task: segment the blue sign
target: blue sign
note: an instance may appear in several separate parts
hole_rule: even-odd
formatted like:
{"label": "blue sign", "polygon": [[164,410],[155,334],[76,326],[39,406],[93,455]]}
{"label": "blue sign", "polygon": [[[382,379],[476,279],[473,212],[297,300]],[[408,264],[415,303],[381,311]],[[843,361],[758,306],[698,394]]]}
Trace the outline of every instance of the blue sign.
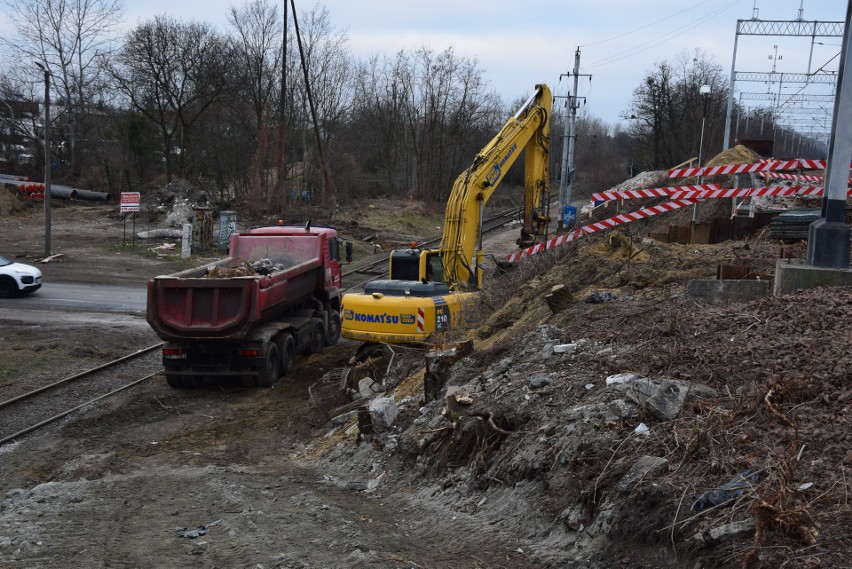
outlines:
{"label": "blue sign", "polygon": [[563,206],[562,219],[563,226],[573,226],[576,220],[576,214],[577,212],[576,207],[568,205]]}

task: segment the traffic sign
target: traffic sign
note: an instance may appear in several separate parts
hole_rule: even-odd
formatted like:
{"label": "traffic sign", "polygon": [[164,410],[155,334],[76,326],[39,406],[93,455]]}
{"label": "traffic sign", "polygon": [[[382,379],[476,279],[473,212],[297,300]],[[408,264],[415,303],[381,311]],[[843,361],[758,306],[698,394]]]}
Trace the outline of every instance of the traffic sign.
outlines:
{"label": "traffic sign", "polygon": [[120,212],[123,213],[140,211],[140,206],[141,196],[140,192],[122,192],[120,198]]}

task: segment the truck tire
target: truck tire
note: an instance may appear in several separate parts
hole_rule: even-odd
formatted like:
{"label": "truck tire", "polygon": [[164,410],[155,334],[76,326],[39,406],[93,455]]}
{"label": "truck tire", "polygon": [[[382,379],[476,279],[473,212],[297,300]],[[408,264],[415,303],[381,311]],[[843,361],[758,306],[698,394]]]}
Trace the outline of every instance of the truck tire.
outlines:
{"label": "truck tire", "polygon": [[180,389],[186,387],[184,384],[181,376],[172,374],[166,373],[166,381],[170,387]]}
{"label": "truck tire", "polygon": [[16,296],[18,293],[18,287],[16,283],[12,278],[3,276],[4,277],[0,277],[0,298],[10,298]]}
{"label": "truck tire", "polygon": [[281,374],[284,376],[291,374],[295,367],[296,353],[296,346],[294,338],[291,333],[284,333],[279,341],[279,348],[281,356]]}
{"label": "truck tire", "polygon": [[325,341],[325,346],[334,346],[339,340],[341,332],[341,317],[339,312],[335,310],[330,310],[328,318],[328,328]]}
{"label": "truck tire", "polygon": [[265,357],[265,366],[258,371],[256,382],[257,386],[264,387],[269,387],[273,385],[280,376],[281,364],[281,359],[278,345],[274,342],[268,342]]}
{"label": "truck tire", "polygon": [[326,338],[325,327],[322,321],[318,319],[314,319],[316,324],[311,332],[309,347],[309,353],[316,354],[320,354],[323,352],[326,342]]}
{"label": "truck tire", "polygon": [[198,387],[199,383],[195,377],[185,375],[181,372],[191,369],[187,367],[177,367],[173,368],[168,368],[165,370],[165,374],[168,385],[173,388],[183,389],[184,388],[193,388]]}

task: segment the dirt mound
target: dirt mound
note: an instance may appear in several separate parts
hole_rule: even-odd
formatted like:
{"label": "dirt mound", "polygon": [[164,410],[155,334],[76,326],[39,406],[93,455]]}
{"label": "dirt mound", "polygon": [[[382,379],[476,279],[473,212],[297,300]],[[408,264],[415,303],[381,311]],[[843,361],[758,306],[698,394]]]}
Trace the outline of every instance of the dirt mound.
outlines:
{"label": "dirt mound", "polygon": [[15,193],[16,189],[14,187],[3,184],[3,186],[0,190],[0,217],[3,217],[20,214],[26,210],[26,208],[16,196]]}
{"label": "dirt mound", "polygon": [[[400,412],[396,428],[366,437],[375,444],[354,448],[346,439],[327,449],[331,462],[392,473],[401,486],[530,538],[526,556],[539,567],[610,567],[615,558],[625,567],[736,566],[774,567],[784,564],[842,566],[847,546],[845,530],[852,518],[845,497],[849,490],[844,467],[852,464],[852,439],[847,418],[850,337],[844,325],[852,315],[852,289],[820,289],[729,307],[702,307],[684,296],[685,283],[694,278],[713,278],[718,263],[744,264],[771,279],[778,247],[758,240],[689,247],[614,234],[561,248],[558,259],[500,277],[509,296],[499,297],[500,281],[491,282],[476,334],[476,351],[446,370],[447,395],[427,404],[412,397],[424,385],[424,372],[409,375],[397,389]],[[558,283],[570,288],[575,301],[554,315],[544,297]],[[713,491],[741,474],[747,478],[734,492]]]}
{"label": "dirt mound", "polygon": [[706,166],[713,166],[733,164],[746,164],[758,162],[762,158],[759,154],[752,150],[742,145],[736,145],[736,146],[723,151],[707,161]]}

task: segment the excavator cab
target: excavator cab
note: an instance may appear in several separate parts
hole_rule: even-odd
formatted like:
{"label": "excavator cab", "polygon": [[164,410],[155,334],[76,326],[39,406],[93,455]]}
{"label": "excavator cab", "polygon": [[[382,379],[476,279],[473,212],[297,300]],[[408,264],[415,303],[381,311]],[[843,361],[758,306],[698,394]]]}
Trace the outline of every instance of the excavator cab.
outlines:
{"label": "excavator cab", "polygon": [[445,282],[443,260],[439,250],[422,250],[415,248],[392,251],[390,255],[390,267],[389,272],[391,280],[399,280],[424,282]]}

